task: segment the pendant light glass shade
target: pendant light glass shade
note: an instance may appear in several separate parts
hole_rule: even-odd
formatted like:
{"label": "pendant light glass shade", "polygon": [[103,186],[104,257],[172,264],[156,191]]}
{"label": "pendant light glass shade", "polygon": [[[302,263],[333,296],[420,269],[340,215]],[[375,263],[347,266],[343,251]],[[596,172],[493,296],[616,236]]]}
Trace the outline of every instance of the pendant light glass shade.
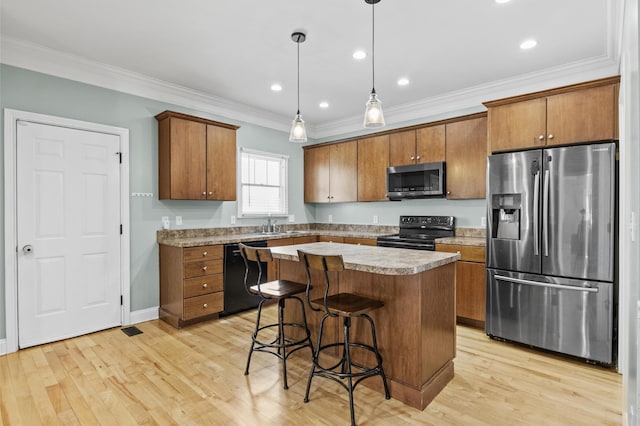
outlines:
{"label": "pendant light glass shade", "polygon": [[299,48],[300,44],[306,40],[306,35],[301,32],[294,32],[291,36],[292,40],[297,44],[297,77],[297,89],[298,109],[295,117],[293,121],[289,137],[289,142],[302,143],[307,142],[307,137],[304,122],[300,113],[300,100],[299,102],[300,94],[300,63]]}
{"label": "pendant light glass shade", "polygon": [[378,99],[374,89],[371,94],[366,104],[366,108],[365,113],[364,120],[363,124],[365,128],[372,128],[383,127],[385,124],[382,108],[381,101]]}
{"label": "pendant light glass shade", "polygon": [[307,141],[306,129],[305,128],[304,121],[298,111],[292,123],[292,126],[289,137],[289,141],[292,142],[302,143]]}
{"label": "pendant light glass shade", "polygon": [[364,128],[376,128],[383,127],[385,124],[381,102],[378,98],[375,89],[375,11],[374,6],[381,0],[365,0],[366,3],[372,5],[372,90],[368,100],[366,106],[363,124]]}

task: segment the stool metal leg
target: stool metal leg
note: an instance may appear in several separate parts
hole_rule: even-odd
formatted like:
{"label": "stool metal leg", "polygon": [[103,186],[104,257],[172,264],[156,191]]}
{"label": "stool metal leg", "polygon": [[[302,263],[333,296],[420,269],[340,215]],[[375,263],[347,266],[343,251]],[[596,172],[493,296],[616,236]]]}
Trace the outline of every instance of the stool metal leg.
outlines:
{"label": "stool metal leg", "polygon": [[368,315],[364,314],[365,315],[361,315],[366,318],[369,322],[371,328],[372,340],[372,344],[377,361],[380,374],[382,378],[385,392],[385,399],[390,400],[390,394],[387,381],[386,376],[383,369],[382,362],[382,358],[378,349],[374,322],[373,322],[372,318]]}
{"label": "stool metal leg", "polygon": [[288,389],[287,376],[286,361],[286,357],[287,357],[285,344],[284,321],[284,299],[280,299],[278,302],[279,307],[278,311],[279,321],[279,332],[278,341],[279,343],[278,352],[281,356],[283,366],[283,370],[284,390]]}
{"label": "stool metal leg", "polygon": [[320,325],[318,335],[318,342],[315,351],[312,356],[312,364],[308,379],[304,400],[306,404],[309,400],[309,395],[311,383],[314,376],[317,363],[318,363],[320,352],[322,345],[322,339],[325,320],[329,317],[325,314],[320,321]]}
{"label": "stool metal leg", "polygon": [[252,336],[252,341],[248,357],[244,374],[247,375],[249,374],[249,370],[251,359],[254,349],[256,343],[256,339],[258,334],[260,323],[262,307],[264,300],[259,301],[258,310],[255,330]]}
{"label": "stool metal leg", "polygon": [[[351,317],[344,317],[343,324],[344,322],[344,355],[346,367],[346,374],[348,385],[349,402],[350,410],[351,422],[352,426],[356,426],[355,419],[354,408],[353,393],[352,368],[350,354],[350,335]],[[343,370],[344,370],[344,365],[342,366]]]}

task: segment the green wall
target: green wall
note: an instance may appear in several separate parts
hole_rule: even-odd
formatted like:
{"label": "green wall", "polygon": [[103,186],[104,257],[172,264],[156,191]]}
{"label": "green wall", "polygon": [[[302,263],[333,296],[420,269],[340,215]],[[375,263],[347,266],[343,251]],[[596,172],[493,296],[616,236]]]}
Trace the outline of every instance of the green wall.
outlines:
{"label": "green wall", "polygon": [[[396,225],[400,214],[432,214],[455,215],[460,226],[480,226],[480,217],[485,215],[484,200],[449,201],[445,200],[414,200],[398,202],[348,203],[325,205],[304,205],[303,200],[303,151],[300,146],[289,143],[287,133],[153,100],[5,65],[0,65],[0,107],[56,116],[126,128],[130,130],[130,192],[152,192],[155,197],[132,197],[130,201],[131,311],[155,307],[159,305],[158,282],[158,255],[155,232],[161,227],[161,216],[169,216],[175,229],[175,215],[183,216],[183,225],[177,228],[194,228],[230,226],[230,216],[237,215],[236,202],[188,201],[161,201],[157,199],[157,125],[154,116],[167,109],[195,115],[241,126],[237,133],[237,146],[246,147],[289,155],[290,213],[295,215],[296,223],[328,222],[328,215],[332,214],[334,223],[372,224],[374,215],[378,215],[380,224]],[[0,284],[0,339],[6,338],[4,284]],[[237,225],[250,225],[263,223],[261,219],[238,219]],[[0,275],[4,277],[4,244],[0,248]],[[0,198],[4,199],[4,183],[0,187]],[[4,226],[0,225],[0,235],[4,243]],[[4,122],[0,119],[0,131],[4,134]],[[434,121],[433,117],[422,122]],[[4,210],[1,219],[4,224]],[[4,180],[3,171],[0,178]]]}

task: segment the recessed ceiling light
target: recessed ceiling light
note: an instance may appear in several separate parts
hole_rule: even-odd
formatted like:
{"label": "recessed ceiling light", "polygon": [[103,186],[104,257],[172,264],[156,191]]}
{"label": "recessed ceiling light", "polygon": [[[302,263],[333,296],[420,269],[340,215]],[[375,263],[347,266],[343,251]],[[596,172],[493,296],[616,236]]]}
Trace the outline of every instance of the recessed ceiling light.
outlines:
{"label": "recessed ceiling light", "polygon": [[325,101],[321,102],[320,101],[319,107],[324,109],[329,107],[329,103]]}
{"label": "recessed ceiling light", "polygon": [[530,49],[536,46],[538,41],[531,39],[523,41],[520,45],[520,48],[524,50]]}
{"label": "recessed ceiling light", "polygon": [[365,58],[367,56],[365,51],[361,50],[356,50],[353,54],[353,58],[357,60],[361,60]]}
{"label": "recessed ceiling light", "polygon": [[398,85],[401,86],[405,86],[409,84],[410,82],[408,78],[400,78],[397,82]]}
{"label": "recessed ceiling light", "polygon": [[282,91],[282,89],[283,89],[281,85],[277,83],[275,83],[271,85],[271,90],[277,92]]}
{"label": "recessed ceiling light", "polygon": [[511,0],[495,0],[495,2],[499,4],[507,3]]}

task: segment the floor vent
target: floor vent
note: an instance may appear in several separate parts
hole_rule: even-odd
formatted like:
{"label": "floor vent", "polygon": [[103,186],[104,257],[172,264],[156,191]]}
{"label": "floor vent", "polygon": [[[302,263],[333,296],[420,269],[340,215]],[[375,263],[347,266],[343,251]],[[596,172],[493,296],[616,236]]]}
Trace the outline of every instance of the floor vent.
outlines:
{"label": "floor vent", "polygon": [[143,333],[141,330],[134,326],[129,326],[131,327],[126,327],[121,329],[127,336],[131,337]]}

